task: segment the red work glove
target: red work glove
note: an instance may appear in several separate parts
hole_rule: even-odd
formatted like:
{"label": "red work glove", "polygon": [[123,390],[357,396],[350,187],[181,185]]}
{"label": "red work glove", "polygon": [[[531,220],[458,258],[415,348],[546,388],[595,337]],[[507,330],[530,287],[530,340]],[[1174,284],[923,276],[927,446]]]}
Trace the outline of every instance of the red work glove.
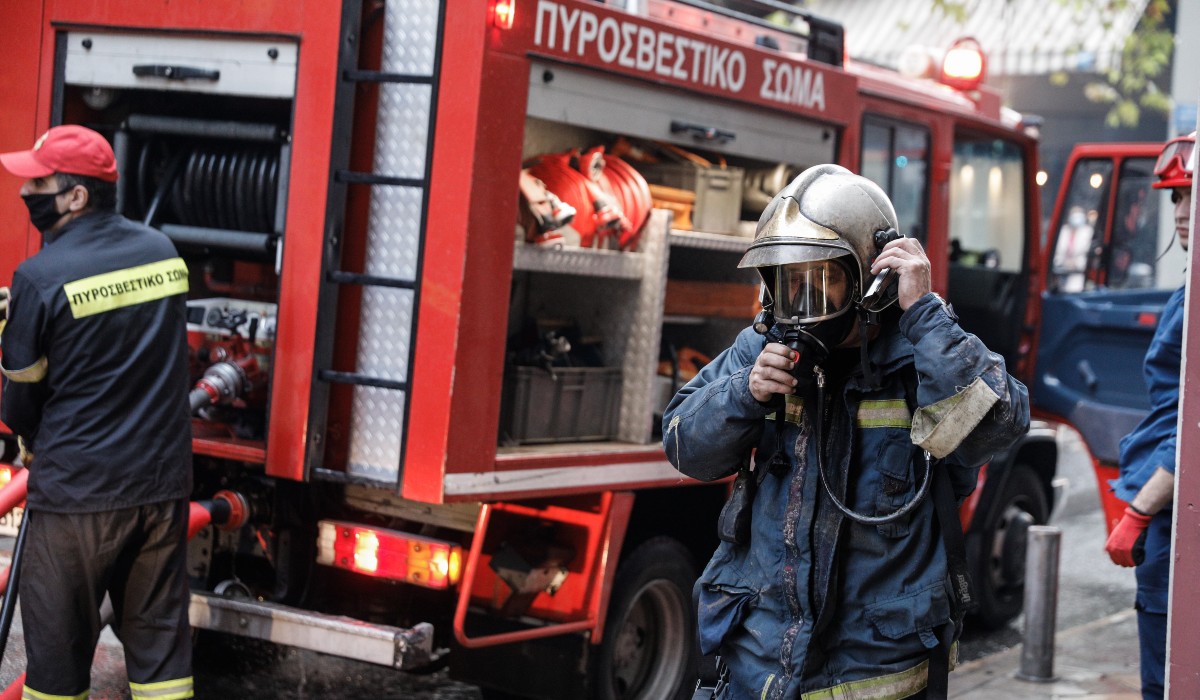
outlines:
{"label": "red work glove", "polygon": [[1151,520],[1151,516],[1137,512],[1131,507],[1127,507],[1124,515],[1114,528],[1106,543],[1105,548],[1113,562],[1120,566],[1131,567],[1141,564],[1144,558],[1144,546],[1146,535],[1146,530]]}

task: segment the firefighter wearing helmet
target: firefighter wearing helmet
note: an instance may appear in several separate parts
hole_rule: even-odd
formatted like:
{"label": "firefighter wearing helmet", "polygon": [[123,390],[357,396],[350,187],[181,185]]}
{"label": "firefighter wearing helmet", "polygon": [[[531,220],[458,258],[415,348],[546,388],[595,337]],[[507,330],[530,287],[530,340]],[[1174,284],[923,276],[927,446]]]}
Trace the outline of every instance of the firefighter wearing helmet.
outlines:
{"label": "firefighter wearing helmet", "polygon": [[[1150,413],[1120,443],[1119,478],[1110,482],[1117,496],[1129,504],[1122,518],[1113,529],[1105,546],[1115,564],[1136,567],[1137,591],[1136,604],[1139,634],[1142,693],[1144,698],[1163,698],[1164,689],[1169,571],[1171,556],[1171,529],[1184,316],[1185,286],[1174,291],[1160,314],[1158,326],[1146,354],[1143,368],[1151,405]],[[1182,248],[1187,251],[1192,210],[1192,183],[1196,156],[1194,133],[1167,141],[1156,163],[1154,188],[1170,190],[1176,235]]]}
{"label": "firefighter wearing helmet", "polygon": [[671,462],[685,475],[708,481],[739,472],[718,529],[722,541],[697,584],[699,634],[703,651],[721,655],[724,677],[713,697],[729,700],[856,696],[869,690],[872,698],[905,698],[928,686],[928,697],[945,696],[949,656],[969,594],[962,566],[948,565],[947,542],[958,561],[956,503],[973,490],[980,464],[1025,433],[1029,420],[1027,388],[1007,374],[1003,360],[960,327],[952,308],[930,289],[929,261],[917,240],[898,236],[895,210],[879,186],[836,165],[818,165],[803,172],[768,203],[741,266],[757,268],[764,281],[764,312],[673,398],[664,415],[664,444]]}

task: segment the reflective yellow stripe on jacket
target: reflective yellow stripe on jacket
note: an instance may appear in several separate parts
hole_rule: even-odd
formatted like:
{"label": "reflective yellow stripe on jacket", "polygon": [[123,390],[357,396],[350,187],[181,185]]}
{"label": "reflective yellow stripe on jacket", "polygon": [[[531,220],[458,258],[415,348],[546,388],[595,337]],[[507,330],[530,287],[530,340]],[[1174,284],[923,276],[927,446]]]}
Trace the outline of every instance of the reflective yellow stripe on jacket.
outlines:
{"label": "reflective yellow stripe on jacket", "polygon": [[[906,670],[882,676],[843,683],[832,687],[808,692],[801,695],[801,700],[899,700],[912,696],[927,686],[929,661],[926,660]],[[957,664],[958,643],[954,642],[951,647],[949,658],[949,667],[952,671]]]}
{"label": "reflective yellow stripe on jacket", "polygon": [[20,369],[10,370],[0,365],[0,372],[11,381],[21,383],[36,383],[42,380],[46,375],[48,364],[47,358],[44,356],[37,361],[27,367]]}
{"label": "reflective yellow stripe on jacket", "polygon": [[[784,395],[785,403],[784,416],[785,422],[796,424],[800,423],[804,408],[804,399],[794,395]],[[766,420],[777,420],[778,412],[766,415]]]}
{"label": "reflective yellow stripe on jacket", "polygon": [[63,289],[72,312],[73,317],[77,319],[121,308],[148,302],[188,292],[188,274],[186,263],[179,257],[93,276],[64,284]]}
{"label": "reflective yellow stripe on jacket", "polygon": [[910,428],[912,420],[907,403],[904,399],[886,399],[884,400],[864,400],[860,402],[857,413],[857,423],[860,428]]}

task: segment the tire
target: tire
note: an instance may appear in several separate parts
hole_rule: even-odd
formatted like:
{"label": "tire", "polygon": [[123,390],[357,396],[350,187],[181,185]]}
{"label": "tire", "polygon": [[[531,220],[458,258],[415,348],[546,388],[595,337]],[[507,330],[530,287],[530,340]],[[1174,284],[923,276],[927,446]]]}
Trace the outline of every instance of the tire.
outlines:
{"label": "tire", "polygon": [[1033,525],[1044,525],[1049,517],[1049,506],[1044,488],[1036,473],[1027,465],[1015,464],[1003,486],[979,534],[980,540],[977,555],[972,567],[973,582],[980,605],[973,616],[978,623],[988,629],[1000,628],[1019,615],[1023,607],[1026,547],[1028,528]]}
{"label": "tire", "polygon": [[655,537],[638,546],[619,567],[615,578],[602,643],[595,648],[591,678],[591,700],[688,700],[692,697],[699,653],[690,593],[697,574],[691,555],[679,542],[667,537]]}

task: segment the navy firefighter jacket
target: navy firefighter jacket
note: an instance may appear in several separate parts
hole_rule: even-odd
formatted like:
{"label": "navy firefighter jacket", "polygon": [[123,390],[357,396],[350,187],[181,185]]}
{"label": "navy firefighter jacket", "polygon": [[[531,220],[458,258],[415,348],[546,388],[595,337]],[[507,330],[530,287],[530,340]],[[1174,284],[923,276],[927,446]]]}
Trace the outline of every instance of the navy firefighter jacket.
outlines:
{"label": "navy firefighter jacket", "polygon": [[[1111,482],[1117,496],[1123,501],[1130,502],[1159,467],[1174,474],[1176,466],[1176,436],[1180,390],[1180,374],[1183,338],[1185,287],[1180,287],[1171,296],[1164,307],[1155,333],[1144,360],[1143,373],[1151,404],[1151,410],[1135,429],[1120,441],[1120,477]],[[1169,503],[1165,509],[1169,513],[1172,507]]]}
{"label": "navy firefighter jacket", "polygon": [[[925,472],[924,450],[941,460],[959,499],[972,492],[980,465],[1011,444],[1029,428],[1027,388],[1006,373],[1003,359],[961,328],[951,309],[932,293],[919,300],[869,344],[870,357],[881,376],[878,387],[866,386],[860,367],[842,377],[830,376],[824,392],[826,405],[817,410],[815,388],[764,405],[751,397],[747,376],[768,340],[748,328],[672,400],[664,415],[664,445],[670,461],[685,475],[708,481],[731,474],[756,451],[756,470],[766,469],[754,497],[749,543],[721,543],[697,584],[699,633],[705,653],[719,651],[733,673],[729,699],[791,700],[814,690],[830,697],[852,696],[864,682],[896,684],[884,697],[907,697],[925,685],[924,662],[938,642],[938,632],[952,621],[945,554],[935,522],[932,496],[899,521],[865,526],[842,516],[823,492],[816,468],[823,466],[832,490],[855,511],[870,516],[889,514],[912,499]],[[823,450],[813,440],[816,418],[823,420]]]}
{"label": "navy firefighter jacket", "polygon": [[186,321],[187,267],[166,235],[111,212],[89,212],[46,238],[47,246],[18,266],[12,281],[9,319],[0,342],[4,380],[0,419],[25,440],[33,455],[27,503],[30,509],[67,513],[97,512],[189,497],[191,489],[191,427],[189,414]]}

